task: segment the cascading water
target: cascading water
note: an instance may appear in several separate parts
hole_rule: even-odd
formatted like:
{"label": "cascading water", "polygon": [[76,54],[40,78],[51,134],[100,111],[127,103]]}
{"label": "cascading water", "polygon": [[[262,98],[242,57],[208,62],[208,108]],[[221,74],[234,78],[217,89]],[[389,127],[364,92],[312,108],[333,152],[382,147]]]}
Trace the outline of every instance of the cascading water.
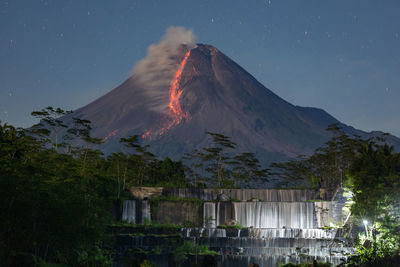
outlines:
{"label": "cascading water", "polygon": [[313,203],[307,202],[235,202],[234,204],[235,220],[239,222],[243,226],[247,227],[260,228],[313,228],[314,224],[314,207]]}
{"label": "cascading water", "polygon": [[214,228],[217,226],[216,223],[217,219],[216,206],[214,202],[205,202],[203,205],[203,227],[208,228]]}
{"label": "cascading water", "polygon": [[141,201],[141,206],[142,222],[140,223],[145,224],[147,220],[147,222],[151,222],[151,213],[150,202],[146,200],[142,200],[144,201]]}
{"label": "cascading water", "polygon": [[123,206],[122,221],[124,221],[130,223],[136,223],[136,201],[134,200],[126,200],[123,202]]}
{"label": "cascading water", "polygon": [[[277,266],[281,263],[294,262],[298,263],[315,259],[322,261],[328,261],[335,265],[345,258],[344,254],[353,252],[352,248],[347,248],[340,240],[336,238],[337,230],[320,229],[333,221],[339,219],[342,212],[337,209],[333,212],[330,208],[339,206],[336,202],[326,201],[319,202],[309,201],[313,194],[309,191],[304,190],[304,196],[301,190],[263,190],[258,190],[228,191],[220,190],[216,192],[209,191],[201,193],[209,199],[223,193],[229,196],[235,196],[245,199],[251,197],[254,201],[238,202],[205,202],[203,206],[203,227],[193,232],[189,228],[184,231],[186,238],[193,239],[195,232],[198,244],[205,245],[221,253],[225,266],[239,266],[243,258],[247,259],[247,264],[252,261],[264,266]],[[228,221],[234,221],[246,228],[237,230],[233,228],[223,229],[214,228]],[[200,192],[186,191],[180,191],[181,195],[192,195]],[[259,197],[254,200],[254,196]]]}
{"label": "cascading water", "polygon": [[217,199],[219,194],[223,194],[227,196],[232,199],[236,199],[240,201],[248,201],[254,199],[261,201],[270,202],[301,202],[309,200],[312,200],[317,198],[316,192],[313,190],[307,190],[295,189],[291,190],[279,189],[205,189],[183,188],[168,188],[163,191],[165,195],[178,196],[184,198],[198,198],[207,201],[212,201]]}
{"label": "cascading water", "polygon": [[[344,239],[339,236],[340,231],[320,228],[327,226],[332,222],[340,221],[342,217],[341,208],[344,204],[339,201],[323,201],[319,202],[311,201],[315,195],[311,190],[253,190],[249,189],[241,190],[229,190],[169,189],[162,193],[167,196],[174,195],[184,198],[199,198],[205,200],[199,210],[198,215],[203,218],[197,224],[198,228],[182,228],[180,232],[183,238],[191,241],[197,245],[205,245],[221,254],[221,266],[247,266],[251,261],[262,266],[277,266],[281,263],[300,263],[315,260],[331,263],[337,265],[346,258],[346,254],[353,253],[353,249],[347,245]],[[140,201],[124,201],[123,220],[128,222],[145,223],[150,217],[150,202],[146,200]],[[155,241],[149,238],[136,237],[127,241],[135,246],[149,248],[162,240]],[[231,197],[235,196],[241,198],[241,202],[223,201],[216,201],[221,194]],[[168,211],[175,214],[170,217],[182,221],[172,209]],[[239,224],[245,228],[241,229],[232,224]],[[242,201],[249,198],[253,201]]]}

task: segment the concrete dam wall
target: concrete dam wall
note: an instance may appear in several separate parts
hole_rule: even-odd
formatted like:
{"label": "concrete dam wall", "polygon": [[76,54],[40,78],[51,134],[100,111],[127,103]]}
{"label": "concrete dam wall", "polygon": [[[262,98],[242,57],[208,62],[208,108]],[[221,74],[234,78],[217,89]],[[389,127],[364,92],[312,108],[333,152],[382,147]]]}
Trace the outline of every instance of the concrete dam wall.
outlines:
{"label": "concrete dam wall", "polygon": [[[251,261],[262,266],[277,266],[281,263],[293,262],[298,263],[309,261],[314,259],[338,265],[353,249],[347,245],[345,240],[333,226],[340,226],[345,216],[342,210],[345,204],[343,198],[328,200],[319,199],[319,194],[312,190],[234,189],[230,190],[196,189],[161,189],[156,190],[136,189],[130,192],[136,199],[124,201],[122,220],[128,223],[135,223],[139,224],[152,221],[160,223],[171,223],[179,225],[183,225],[180,232],[183,238],[199,245],[206,245],[221,254],[219,265],[224,266],[247,266]],[[137,237],[133,243],[141,245],[141,237]]]}

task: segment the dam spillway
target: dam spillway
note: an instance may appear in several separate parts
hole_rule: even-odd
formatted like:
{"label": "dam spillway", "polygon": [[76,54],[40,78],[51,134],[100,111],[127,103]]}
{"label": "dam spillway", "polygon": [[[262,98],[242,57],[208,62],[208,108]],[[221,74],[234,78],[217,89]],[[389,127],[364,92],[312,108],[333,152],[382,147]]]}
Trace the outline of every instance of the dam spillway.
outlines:
{"label": "dam spillway", "polygon": [[[277,266],[281,263],[300,263],[315,260],[331,263],[336,266],[342,262],[353,249],[347,245],[346,240],[340,236],[340,231],[329,226],[340,225],[345,215],[342,210],[345,204],[342,198],[327,200],[318,198],[318,193],[312,190],[244,189],[221,190],[207,189],[157,189],[147,193],[142,190],[139,194],[131,194],[137,199],[124,201],[122,219],[128,222],[145,223],[143,218],[148,217],[147,222],[170,223],[178,225],[187,225],[180,228],[180,235],[186,240],[192,242],[197,246],[205,245],[220,254],[219,266],[246,266],[251,262],[256,263],[260,266]],[[146,239],[147,249],[152,242],[144,237],[134,237],[132,243],[139,247]]]}

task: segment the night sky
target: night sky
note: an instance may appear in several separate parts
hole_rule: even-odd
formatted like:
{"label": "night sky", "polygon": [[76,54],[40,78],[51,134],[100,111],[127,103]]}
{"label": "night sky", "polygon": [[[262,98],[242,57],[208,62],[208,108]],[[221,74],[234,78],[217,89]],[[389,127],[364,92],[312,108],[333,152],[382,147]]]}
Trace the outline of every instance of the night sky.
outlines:
{"label": "night sky", "polygon": [[203,1],[144,0],[140,1],[80,1],[76,0],[42,1],[35,0],[17,1],[0,1],[0,120],[22,127],[28,127],[35,121],[29,117],[30,112],[50,105],[67,109],[76,109],[90,102],[114,88],[130,76],[135,64],[146,55],[147,48],[150,44],[158,42],[168,26],[182,26],[193,30],[199,43],[212,44],[235,61],[276,94],[295,105],[317,107],[322,108],[341,121],[362,130],[382,130],[400,136],[400,1],[350,1],[346,0],[260,1]]}

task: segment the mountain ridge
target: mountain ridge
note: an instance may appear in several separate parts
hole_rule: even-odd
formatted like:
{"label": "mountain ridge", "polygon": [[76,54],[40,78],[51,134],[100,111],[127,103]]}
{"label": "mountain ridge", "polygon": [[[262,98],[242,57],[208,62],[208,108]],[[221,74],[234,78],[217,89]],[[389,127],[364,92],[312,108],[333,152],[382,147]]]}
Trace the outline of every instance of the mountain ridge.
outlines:
{"label": "mountain ridge", "polygon": [[[178,105],[187,116],[171,126],[169,130],[163,132],[162,128],[170,125],[174,118],[172,113],[159,112],[152,109],[152,99],[134,74],[116,88],[89,104],[73,112],[73,116],[88,119],[92,122],[94,136],[105,138],[105,143],[100,147],[106,154],[122,149],[118,141],[122,137],[135,134],[142,136],[144,144],[150,144],[150,150],[161,157],[169,156],[173,159],[178,159],[185,153],[207,146],[210,142],[205,133],[207,131],[220,133],[229,136],[237,145],[238,150],[255,152],[263,162],[277,161],[295,157],[301,154],[308,155],[330,138],[330,133],[325,130],[329,124],[340,123],[346,133],[359,135],[365,137],[379,133],[367,133],[341,123],[335,118],[322,109],[311,107],[302,107],[294,105],[281,98],[263,85],[244,69],[212,45],[199,44],[191,50],[182,45],[182,58],[176,58],[177,63],[181,62],[185,54],[190,51],[176,83],[178,87]],[[400,144],[400,139],[390,135],[389,141],[398,148]],[[169,85],[158,88],[162,94],[166,94]]]}

